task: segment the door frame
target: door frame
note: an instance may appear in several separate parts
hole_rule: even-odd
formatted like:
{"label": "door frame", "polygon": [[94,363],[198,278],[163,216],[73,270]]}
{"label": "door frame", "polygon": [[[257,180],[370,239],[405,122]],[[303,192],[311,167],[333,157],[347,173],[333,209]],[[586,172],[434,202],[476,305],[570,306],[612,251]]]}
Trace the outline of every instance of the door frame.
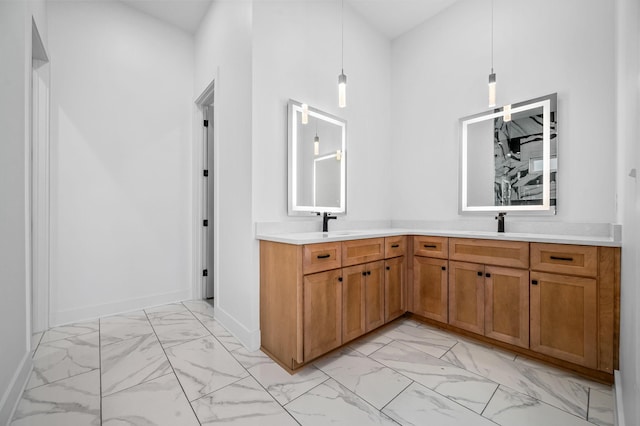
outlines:
{"label": "door frame", "polygon": [[[206,157],[207,129],[203,125],[206,115],[205,107],[213,107],[215,102],[215,84],[217,77],[216,75],[195,101],[194,110],[193,180],[193,274],[192,293],[194,298],[201,299],[206,298],[206,284],[208,279],[212,279],[214,283],[214,305],[219,307],[219,286],[215,284],[219,283],[219,252],[218,248],[219,240],[219,177],[218,172],[219,168],[218,127],[218,113],[217,108],[213,108],[213,126],[209,126],[208,131],[213,131],[213,148],[214,164],[209,166],[209,178],[203,177],[203,171],[205,167]],[[201,224],[207,213],[207,187],[205,183],[205,179],[213,180],[213,220],[209,219],[208,227],[213,226],[214,233],[213,246],[208,248],[207,229]],[[214,264],[207,267],[214,271],[205,278],[202,273],[206,262],[207,252],[212,248],[214,252]]]}

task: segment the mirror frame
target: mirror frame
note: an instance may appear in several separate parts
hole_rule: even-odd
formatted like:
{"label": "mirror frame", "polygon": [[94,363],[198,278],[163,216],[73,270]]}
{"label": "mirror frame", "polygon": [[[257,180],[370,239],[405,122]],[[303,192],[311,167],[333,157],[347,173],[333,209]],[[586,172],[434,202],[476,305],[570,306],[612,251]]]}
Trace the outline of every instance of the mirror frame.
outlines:
{"label": "mirror frame", "polygon": [[[543,111],[543,191],[542,205],[478,206],[468,206],[468,167],[467,148],[468,144],[467,137],[469,125],[475,123],[487,120],[493,120],[504,115],[504,107],[466,117],[460,119],[461,138],[460,153],[460,194],[459,213],[473,213],[520,212],[556,214],[558,205],[552,205],[550,200],[551,152],[551,112],[555,112],[556,134],[556,144],[557,142],[557,93],[552,94],[511,105],[511,114],[542,107]],[[557,204],[557,186],[556,188],[556,204]]]}
{"label": "mirror frame", "polygon": [[347,128],[347,124],[346,120],[309,106],[308,109],[310,118],[311,116],[341,127],[342,140],[341,147],[341,164],[340,171],[341,175],[340,184],[340,205],[336,207],[310,206],[302,206],[297,204],[297,193],[298,185],[297,178],[298,166],[296,163],[298,144],[297,138],[298,114],[302,115],[302,103],[290,99],[288,103],[288,212],[290,216],[321,213],[346,214],[347,210],[346,208],[347,152],[346,148]]}

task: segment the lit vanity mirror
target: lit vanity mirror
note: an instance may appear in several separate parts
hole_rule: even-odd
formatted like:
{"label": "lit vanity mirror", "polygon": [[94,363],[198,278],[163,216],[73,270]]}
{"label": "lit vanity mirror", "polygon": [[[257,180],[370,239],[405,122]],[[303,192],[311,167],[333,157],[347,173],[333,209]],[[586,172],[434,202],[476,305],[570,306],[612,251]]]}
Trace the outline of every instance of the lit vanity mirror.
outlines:
{"label": "lit vanity mirror", "polygon": [[342,119],[290,99],[288,106],[288,211],[290,215],[310,214],[315,212],[346,213],[346,121]]}
{"label": "lit vanity mirror", "polygon": [[461,153],[460,208],[461,212],[524,212],[555,214],[556,210],[557,140],[556,125],[557,95],[550,95],[490,111],[461,119]]}

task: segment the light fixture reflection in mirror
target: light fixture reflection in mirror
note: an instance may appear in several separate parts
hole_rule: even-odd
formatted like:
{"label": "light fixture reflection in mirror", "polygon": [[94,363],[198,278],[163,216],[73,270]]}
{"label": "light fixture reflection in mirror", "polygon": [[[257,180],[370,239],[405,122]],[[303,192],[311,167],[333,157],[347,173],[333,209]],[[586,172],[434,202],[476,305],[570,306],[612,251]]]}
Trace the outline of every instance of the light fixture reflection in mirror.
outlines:
{"label": "light fixture reflection in mirror", "polygon": [[302,125],[302,104],[290,99],[288,107],[289,146],[288,155],[289,170],[288,181],[288,214],[293,215],[309,214],[315,212],[346,213],[346,121],[332,115],[309,106],[308,111],[310,125]]}
{"label": "light fixture reflection in mirror", "polygon": [[543,97],[461,119],[461,155],[460,208],[461,212],[491,212],[502,211],[550,213],[556,213],[557,150],[556,113],[556,94]]}

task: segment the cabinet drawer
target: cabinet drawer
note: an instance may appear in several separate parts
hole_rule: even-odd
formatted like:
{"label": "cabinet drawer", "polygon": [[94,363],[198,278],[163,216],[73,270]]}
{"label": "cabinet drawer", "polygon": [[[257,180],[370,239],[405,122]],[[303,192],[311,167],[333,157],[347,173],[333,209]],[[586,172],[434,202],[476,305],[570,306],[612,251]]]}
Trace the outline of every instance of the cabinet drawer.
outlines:
{"label": "cabinet drawer", "polygon": [[459,238],[449,238],[450,254],[450,259],[467,262],[480,263],[492,265],[513,267],[525,269],[529,267],[529,242],[488,240]]}
{"label": "cabinet drawer", "polygon": [[373,261],[382,260],[384,257],[384,248],[385,250],[384,238],[374,238],[368,239],[346,241],[342,242],[342,266],[344,267]]}
{"label": "cabinet drawer", "polygon": [[425,236],[413,236],[413,245],[414,255],[444,259],[448,259],[449,245],[449,238],[445,237]]}
{"label": "cabinet drawer", "polygon": [[531,243],[531,269],[539,271],[550,272],[564,274],[595,277],[598,271],[597,247],[591,246],[587,246],[556,244]]}
{"label": "cabinet drawer", "polygon": [[306,245],[304,246],[303,255],[303,274],[309,274],[334,269],[341,267],[341,242],[335,242],[333,243],[325,243]]}
{"label": "cabinet drawer", "polygon": [[399,236],[395,237],[385,237],[385,258],[390,258],[397,257],[405,255],[406,249],[406,236]]}

